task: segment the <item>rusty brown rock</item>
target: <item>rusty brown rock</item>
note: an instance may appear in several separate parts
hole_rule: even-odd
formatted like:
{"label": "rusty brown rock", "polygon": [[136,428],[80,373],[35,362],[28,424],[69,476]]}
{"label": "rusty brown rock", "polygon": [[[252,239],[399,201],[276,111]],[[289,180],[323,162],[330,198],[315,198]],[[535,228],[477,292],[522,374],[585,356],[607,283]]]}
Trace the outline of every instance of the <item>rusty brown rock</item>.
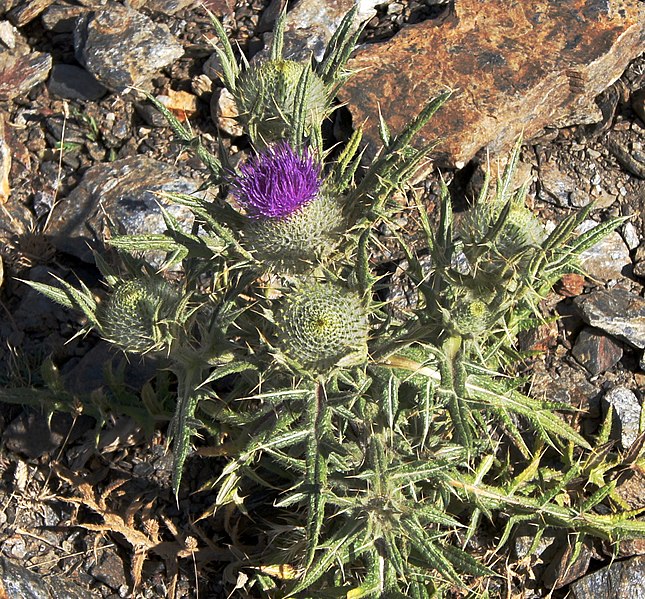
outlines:
{"label": "rusty brown rock", "polygon": [[219,17],[228,14],[232,13],[234,10],[235,4],[234,0],[205,0],[202,2],[197,3],[202,5],[209,10]]}
{"label": "rusty brown rock", "polygon": [[621,345],[610,336],[605,334],[601,330],[590,327],[587,327],[581,331],[572,350],[572,354],[576,361],[580,364],[592,375],[596,375],[611,369],[623,357],[623,350]]}
{"label": "rusty brown rock", "polygon": [[447,87],[459,92],[421,132],[417,142],[422,143],[442,138],[435,157],[439,164],[462,166],[484,147],[494,153],[506,150],[522,132],[527,139],[548,125],[561,126],[588,121],[588,115],[597,112],[592,99],[621,75],[630,60],[641,53],[645,42],[645,4],[639,0],[572,0],[521,2],[510,3],[505,0],[456,0],[456,17],[438,24],[428,21],[407,27],[385,43],[369,45],[358,51],[348,66],[356,72],[341,93],[341,101],[347,102],[356,123],[368,119],[365,139],[376,144],[378,106],[393,132],[397,132],[416,115],[428,99]]}
{"label": "rusty brown rock", "polygon": [[580,295],[584,292],[585,280],[582,275],[575,273],[568,273],[570,274],[565,274],[555,286],[555,292],[564,297],[575,297]]}
{"label": "rusty brown rock", "polygon": [[7,14],[9,19],[16,27],[22,27],[37,17],[52,4],[53,0],[31,0],[21,2]]}
{"label": "rusty brown rock", "polygon": [[50,55],[37,52],[24,55],[17,55],[12,52],[1,52],[0,57],[0,100],[10,99],[25,94],[36,85],[47,79],[52,66],[52,59]]}

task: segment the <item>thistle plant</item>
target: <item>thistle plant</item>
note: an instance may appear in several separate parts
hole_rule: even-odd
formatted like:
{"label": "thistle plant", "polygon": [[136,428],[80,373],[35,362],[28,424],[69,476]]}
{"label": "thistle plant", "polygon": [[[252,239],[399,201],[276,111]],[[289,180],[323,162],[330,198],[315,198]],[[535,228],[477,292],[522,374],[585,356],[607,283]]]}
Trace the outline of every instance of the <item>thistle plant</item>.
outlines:
{"label": "thistle plant", "polygon": [[[256,551],[246,545],[230,568],[247,572],[249,592],[264,597],[435,597],[450,589],[483,597],[495,586],[495,570],[485,561],[508,542],[516,524],[530,522],[541,532],[550,526],[568,530],[576,548],[588,534],[615,541],[645,534],[645,523],[634,513],[625,512],[611,499],[622,456],[604,460],[562,416],[567,407],[524,395],[519,381],[499,371],[514,353],[514,334],[540,318],[538,304],[561,274],[577,269],[576,257],[622,221],[616,218],[578,237],[573,232],[589,210],[567,217],[549,234],[524,205],[526,186],[514,191],[510,185],[519,156],[519,143],[492,193],[487,182],[473,210],[456,226],[447,187],[443,188],[438,226],[433,226],[424,205],[416,206],[431,258],[429,271],[392,222],[392,194],[405,188],[434,146],[412,147],[413,137],[451,96],[449,90],[430,100],[416,119],[394,136],[381,119],[382,149],[362,168],[360,128],[334,157],[323,148],[320,132],[353,44],[354,10],[345,17],[321,63],[299,65],[281,58],[283,18],[278,21],[270,61],[253,67],[237,60],[217,20],[224,81],[240,106],[240,121],[253,141],[253,154],[235,171],[222,147],[213,155],[158,102],[176,136],[191,147],[210,169],[218,200],[181,195],[168,196],[195,212],[195,228],[188,234],[166,213],[167,232],[160,235],[115,236],[108,242],[123,254],[127,277],[98,260],[111,292],[99,303],[86,287],[33,285],[57,302],[85,313],[89,326],[128,352],[163,351],[177,382],[176,409],[168,432],[173,439],[175,493],[181,485],[183,466],[197,431],[206,434],[211,452],[224,458],[222,473],[208,485],[217,496],[205,518],[222,509],[239,511],[239,534],[255,539]],[[383,284],[371,264],[377,226],[390,223],[410,264],[407,275],[420,294],[415,311],[395,318],[377,298]],[[142,262],[141,254],[151,248],[168,252],[164,267],[182,265],[182,282],[173,288]],[[501,530],[487,541],[479,533],[484,519]],[[598,477],[598,460],[607,465]]]}

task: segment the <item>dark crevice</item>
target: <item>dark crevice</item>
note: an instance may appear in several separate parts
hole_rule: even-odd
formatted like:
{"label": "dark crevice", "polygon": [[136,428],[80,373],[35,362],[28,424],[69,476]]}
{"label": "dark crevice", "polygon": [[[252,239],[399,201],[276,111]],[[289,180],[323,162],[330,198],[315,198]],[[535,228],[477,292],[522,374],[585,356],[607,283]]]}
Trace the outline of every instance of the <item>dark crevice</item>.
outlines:
{"label": "dark crevice", "polygon": [[435,20],[439,26],[448,14],[454,11],[454,1],[438,4],[436,0],[414,0],[410,2],[395,2],[376,7],[377,13],[367,24],[359,40],[359,44],[379,43],[389,40],[405,26],[417,24],[426,21]]}

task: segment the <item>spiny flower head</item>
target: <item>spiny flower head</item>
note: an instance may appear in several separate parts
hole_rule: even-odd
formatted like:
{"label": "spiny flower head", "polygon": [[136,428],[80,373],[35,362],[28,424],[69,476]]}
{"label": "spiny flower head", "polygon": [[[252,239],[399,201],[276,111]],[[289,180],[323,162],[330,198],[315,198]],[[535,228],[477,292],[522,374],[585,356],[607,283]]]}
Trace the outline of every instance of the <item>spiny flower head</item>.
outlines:
{"label": "spiny flower head", "polygon": [[287,142],[281,142],[270,147],[265,151],[249,159],[240,169],[240,174],[233,179],[232,192],[251,217],[256,219],[288,217],[313,200],[318,194],[321,184],[321,166],[306,148],[300,155]]}
{"label": "spiny flower head", "polygon": [[265,269],[272,272],[305,272],[325,261],[338,245],[346,226],[341,204],[336,197],[326,194],[320,195],[289,216],[281,218],[249,219],[244,229],[244,244]]}
{"label": "spiny flower head", "polygon": [[135,279],[122,282],[117,285],[97,315],[101,328],[102,335],[110,342],[119,346],[127,352],[142,353],[160,350],[168,346],[172,339],[171,327],[181,311],[181,296],[169,283],[161,279]]}
{"label": "spiny flower head", "polygon": [[307,133],[329,113],[329,103],[333,95],[321,78],[312,71],[309,65],[285,59],[277,59],[255,64],[240,73],[233,92],[240,115],[240,119],[249,129],[254,143],[267,144],[285,137],[292,130],[294,117],[298,108],[296,104],[298,84],[305,70],[309,70],[309,81],[302,100],[304,104],[305,128]]}
{"label": "spiny flower head", "polygon": [[305,283],[285,294],[278,309],[274,314],[278,335],[279,346],[286,356],[307,368],[320,372],[326,371],[337,366],[351,366],[360,364],[366,359],[367,353],[368,320],[364,306],[357,295],[336,284]]}

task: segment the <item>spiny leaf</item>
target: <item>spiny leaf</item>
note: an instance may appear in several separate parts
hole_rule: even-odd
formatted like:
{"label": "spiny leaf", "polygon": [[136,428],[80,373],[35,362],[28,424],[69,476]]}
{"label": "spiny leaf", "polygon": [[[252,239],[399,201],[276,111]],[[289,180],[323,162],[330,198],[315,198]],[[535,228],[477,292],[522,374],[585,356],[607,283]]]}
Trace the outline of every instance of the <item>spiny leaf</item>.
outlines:
{"label": "spiny leaf", "polygon": [[459,571],[472,576],[488,577],[495,576],[495,572],[471,556],[470,554],[451,544],[447,543],[442,546],[441,550],[445,556]]}
{"label": "spiny leaf", "polygon": [[343,526],[325,543],[320,547],[319,558],[313,562],[295,586],[286,594],[285,598],[292,597],[302,591],[307,589],[321,577],[338,561],[345,562],[351,549],[354,555],[358,557],[371,546],[371,543],[361,541],[366,532],[364,524],[361,520],[355,519],[348,522]]}
{"label": "spiny leaf", "polygon": [[96,317],[97,304],[93,296],[90,291],[84,283],[80,280],[81,289],[80,291],[54,274],[54,278],[59,282],[63,289],[58,288],[45,284],[33,281],[29,281],[23,280],[23,282],[35,289],[57,303],[67,308],[78,310],[84,314],[93,327],[100,331],[100,324]]}
{"label": "spiny leaf", "polygon": [[236,80],[239,73],[239,68],[235,59],[234,53],[225,31],[221,23],[211,12],[207,10],[210,19],[222,48],[215,46],[215,50],[218,55],[223,69],[223,82],[232,94],[236,88]]}
{"label": "spiny leaf", "polygon": [[286,19],[286,4],[280,13],[274,27],[273,36],[270,53],[270,60],[278,60],[282,58],[284,42],[284,31]]}
{"label": "spiny leaf", "polygon": [[418,552],[421,560],[429,565],[447,580],[458,586],[463,586],[463,581],[453,567],[451,563],[440,549],[436,546],[431,537],[415,518],[407,518],[403,524],[403,528],[411,543]]}
{"label": "spiny leaf", "polygon": [[308,439],[306,451],[307,470],[305,480],[306,485],[309,490],[309,502],[307,514],[307,523],[306,527],[307,535],[306,554],[304,560],[304,566],[307,570],[314,560],[324,519],[325,503],[325,495],[323,491],[327,482],[327,461],[321,450],[321,443],[328,430],[328,415],[326,394],[322,383],[318,383],[314,395],[309,405],[309,426],[311,432]]}
{"label": "spiny leaf", "polygon": [[344,65],[348,58],[358,36],[350,36],[350,31],[358,11],[358,5],[355,4],[343,18],[339,26],[335,31],[328,43],[321,62],[317,65],[316,69],[318,74],[325,83],[330,83],[334,81],[338,72]]}

